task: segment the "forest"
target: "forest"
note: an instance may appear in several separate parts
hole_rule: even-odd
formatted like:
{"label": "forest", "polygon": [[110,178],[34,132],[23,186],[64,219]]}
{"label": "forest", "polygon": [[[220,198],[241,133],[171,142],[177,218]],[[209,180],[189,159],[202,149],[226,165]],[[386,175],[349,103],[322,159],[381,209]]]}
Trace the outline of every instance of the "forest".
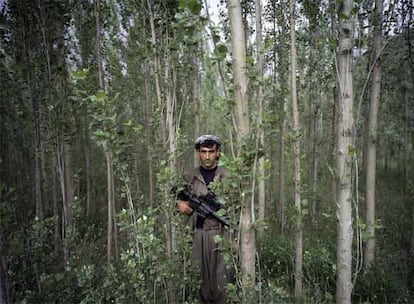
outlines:
{"label": "forest", "polygon": [[0,0],[0,304],[23,303],[151,303],[158,304],[199,303],[199,285],[191,257],[191,231],[169,190],[182,182],[183,173],[199,165],[193,142],[201,134],[216,134],[223,142],[219,165],[230,173],[230,178],[219,187],[232,239],[215,238],[226,263],[235,269],[235,281],[226,286],[227,303],[414,303],[414,15],[414,3],[409,0],[25,0]]}

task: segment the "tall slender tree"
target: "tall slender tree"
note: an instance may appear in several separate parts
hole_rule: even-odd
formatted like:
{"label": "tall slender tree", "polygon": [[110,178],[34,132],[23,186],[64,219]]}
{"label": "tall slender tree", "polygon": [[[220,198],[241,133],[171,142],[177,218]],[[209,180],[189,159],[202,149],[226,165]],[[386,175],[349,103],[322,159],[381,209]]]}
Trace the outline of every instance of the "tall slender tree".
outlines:
{"label": "tall slender tree", "polygon": [[294,175],[295,197],[294,201],[297,214],[295,226],[295,237],[294,235],[295,243],[295,294],[298,298],[302,295],[303,275],[302,271],[303,265],[303,243],[302,220],[301,195],[301,163],[300,146],[301,138],[299,118],[299,113],[297,97],[296,76],[297,78],[297,65],[295,19],[295,0],[290,0],[290,26],[291,48],[291,95],[292,107],[293,125],[294,141],[293,146],[294,168]]}
{"label": "tall slender tree", "polygon": [[[118,255],[117,232],[115,202],[115,185],[113,163],[113,152],[110,140],[108,140],[104,148],[105,152],[107,172],[107,261],[110,265]],[[101,27],[101,5],[100,0],[95,0],[94,3],[95,29],[96,41],[95,49],[96,51],[95,55],[97,67],[98,85],[99,89],[105,92],[105,80],[102,56]]]}
{"label": "tall slender tree", "polygon": [[353,81],[352,77],[353,59],[352,55],[353,37],[353,18],[352,16],[353,0],[344,0],[338,7],[339,33],[337,55],[337,63],[339,91],[339,97],[337,109],[337,134],[336,157],[336,196],[337,216],[338,220],[337,227],[337,272],[336,295],[336,302],[342,304],[351,304],[352,280],[352,241],[353,237],[352,216],[352,173],[353,159],[355,152],[353,145],[353,129],[354,125],[353,116]]}
{"label": "tall slender tree", "polygon": [[[245,142],[249,139],[250,131],[250,125],[248,103],[248,80],[246,62],[246,50],[245,33],[243,24],[241,4],[239,0],[229,0],[227,4],[229,15],[232,46],[233,72],[233,81],[235,108],[236,128],[239,143]],[[240,256],[242,275],[242,284],[244,288],[252,287],[255,282],[255,263],[256,245],[255,232],[253,227],[254,217],[253,193],[249,193],[248,183],[244,183],[241,195],[241,200],[242,204],[240,232],[241,236],[240,245]],[[244,148],[249,147],[245,143]]]}
{"label": "tall slender tree", "polygon": [[364,249],[364,269],[367,270],[373,265],[375,258],[375,226],[376,222],[375,209],[376,201],[375,197],[376,189],[376,157],[377,135],[377,127],[378,111],[380,100],[381,83],[382,73],[381,61],[382,43],[382,18],[383,0],[375,0],[374,23],[375,24],[373,50],[374,58],[374,66],[372,74],[372,79],[370,99],[369,109],[368,126],[366,130],[368,139],[366,153],[366,191],[365,195],[366,211],[365,215],[366,217],[367,238]]}
{"label": "tall slender tree", "polygon": [[[263,112],[264,105],[264,75],[262,31],[262,4],[260,0],[255,0],[256,41],[256,59],[258,83],[256,92],[257,106],[257,136],[258,147],[263,148],[264,142]],[[266,201],[265,192],[265,156],[261,155],[258,160],[258,193],[259,219],[263,221],[265,218]]]}
{"label": "tall slender tree", "polygon": [[[288,31],[287,27],[288,23],[287,19],[285,15],[285,11],[289,11],[285,7],[285,2],[281,1],[277,7],[276,1],[273,1],[273,28],[275,39],[275,43],[273,49],[274,62],[273,81],[280,83],[280,94],[278,97],[277,92],[276,85],[273,85],[273,92],[276,103],[278,102],[279,122],[278,171],[277,169],[278,175],[278,202],[276,206],[277,217],[279,226],[282,234],[284,231],[286,221],[285,214],[285,188],[286,160],[285,156],[286,128],[287,87],[288,85],[287,75],[288,67],[288,61],[284,53],[287,47],[286,36]],[[281,22],[279,27],[276,22]]]}

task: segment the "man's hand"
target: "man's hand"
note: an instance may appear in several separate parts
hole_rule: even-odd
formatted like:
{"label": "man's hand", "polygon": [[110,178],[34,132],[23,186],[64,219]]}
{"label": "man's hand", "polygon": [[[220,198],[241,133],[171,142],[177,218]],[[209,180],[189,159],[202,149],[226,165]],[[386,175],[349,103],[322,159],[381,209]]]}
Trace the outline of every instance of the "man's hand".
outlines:
{"label": "man's hand", "polygon": [[190,208],[189,203],[188,201],[184,201],[180,200],[177,202],[177,206],[180,212],[184,214],[191,215],[193,212],[194,211]]}

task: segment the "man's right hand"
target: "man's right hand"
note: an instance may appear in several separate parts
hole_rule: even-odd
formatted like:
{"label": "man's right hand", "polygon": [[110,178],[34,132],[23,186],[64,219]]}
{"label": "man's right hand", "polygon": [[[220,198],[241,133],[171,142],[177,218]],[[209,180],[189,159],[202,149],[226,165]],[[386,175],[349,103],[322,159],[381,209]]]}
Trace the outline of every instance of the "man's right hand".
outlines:
{"label": "man's right hand", "polygon": [[180,212],[184,214],[190,215],[194,212],[193,211],[189,205],[189,203],[188,201],[184,201],[180,200],[177,202],[177,206]]}

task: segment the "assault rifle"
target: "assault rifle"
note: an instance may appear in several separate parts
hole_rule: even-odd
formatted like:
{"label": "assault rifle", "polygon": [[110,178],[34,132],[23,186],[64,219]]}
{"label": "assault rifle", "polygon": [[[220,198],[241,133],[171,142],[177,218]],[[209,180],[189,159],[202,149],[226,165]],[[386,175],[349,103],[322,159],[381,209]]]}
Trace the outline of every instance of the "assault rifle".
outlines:
{"label": "assault rifle", "polygon": [[217,201],[215,193],[210,189],[207,194],[202,196],[197,196],[190,193],[188,186],[185,186],[182,190],[178,191],[177,187],[172,187],[171,193],[176,196],[177,199],[184,201],[188,201],[190,207],[193,211],[197,213],[197,215],[204,219],[209,217],[215,219],[225,226],[230,226],[230,224],[227,220],[220,216],[216,213],[220,208],[221,204]]}

